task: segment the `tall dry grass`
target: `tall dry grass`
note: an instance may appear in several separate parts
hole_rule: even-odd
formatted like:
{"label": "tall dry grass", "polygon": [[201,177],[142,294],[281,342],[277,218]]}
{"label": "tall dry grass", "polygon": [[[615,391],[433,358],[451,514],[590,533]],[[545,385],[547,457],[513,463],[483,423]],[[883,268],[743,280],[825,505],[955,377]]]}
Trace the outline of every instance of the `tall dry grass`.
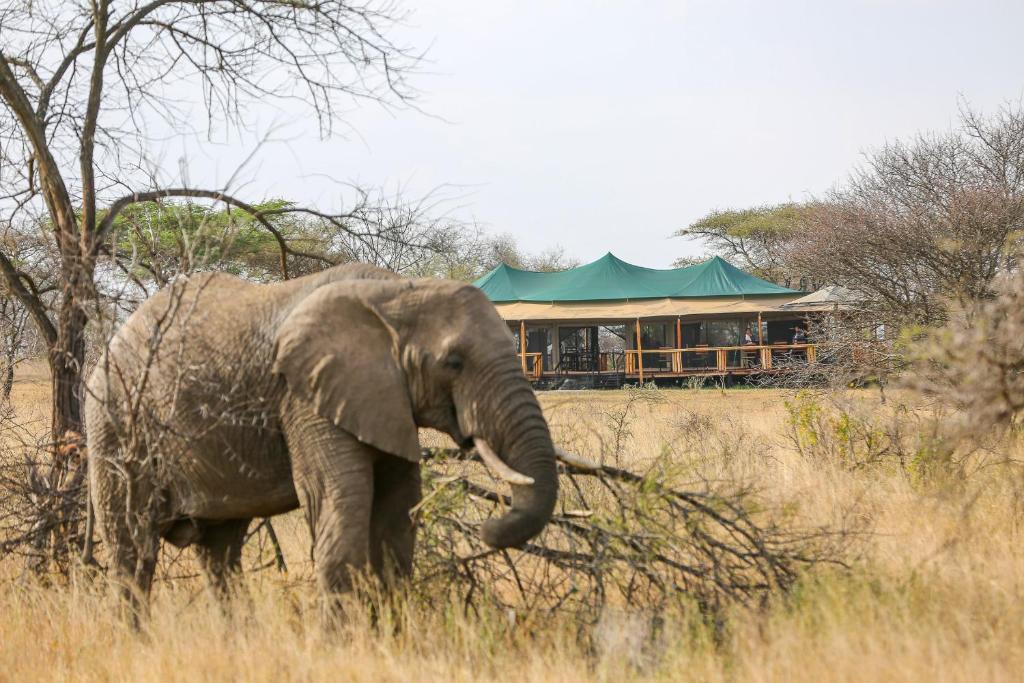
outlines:
{"label": "tall dry grass", "polygon": [[[11,559],[0,561],[0,680],[315,680],[394,681],[531,680],[1018,680],[1024,670],[1024,552],[1021,541],[1021,474],[1015,462],[1024,454],[1019,434],[979,440],[984,449],[963,448],[928,469],[920,465],[936,451],[923,426],[930,411],[908,395],[891,396],[885,405],[869,390],[845,396],[841,412],[824,414],[809,435],[802,410],[821,401],[782,390],[736,390],[552,393],[541,396],[558,442],[638,469],[658,458],[671,458],[701,478],[744,478],[756,482],[766,500],[802,524],[837,525],[856,519],[858,536],[850,571],[825,570],[808,577],[791,593],[763,609],[735,608],[717,632],[685,606],[656,620],[625,608],[607,612],[587,639],[569,614],[543,618],[488,610],[467,617],[458,604],[430,612],[416,600],[400,601],[375,627],[361,611],[337,633],[325,633],[319,626],[305,527],[298,514],[276,521],[289,565],[287,575],[270,570],[246,573],[244,598],[232,616],[225,616],[190,572],[186,553],[174,580],[156,585],[150,619],[139,634],[124,626],[99,582],[44,586],[20,579],[20,566]],[[892,421],[904,426],[898,446],[902,454],[858,467],[846,456],[861,447],[842,416],[881,438]],[[45,406],[46,378],[29,374],[14,389],[17,411],[39,415]],[[246,566],[259,561],[249,548]]]}

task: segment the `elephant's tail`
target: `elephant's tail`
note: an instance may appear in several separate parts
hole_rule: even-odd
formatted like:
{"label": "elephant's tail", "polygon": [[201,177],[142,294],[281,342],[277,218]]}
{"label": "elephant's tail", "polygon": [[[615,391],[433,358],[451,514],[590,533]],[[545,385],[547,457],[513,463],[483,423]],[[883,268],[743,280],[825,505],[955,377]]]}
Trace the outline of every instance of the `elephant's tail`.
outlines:
{"label": "elephant's tail", "polygon": [[88,476],[85,481],[86,495],[86,524],[81,556],[81,561],[84,566],[92,566],[96,565],[94,557],[94,536],[95,516]]}

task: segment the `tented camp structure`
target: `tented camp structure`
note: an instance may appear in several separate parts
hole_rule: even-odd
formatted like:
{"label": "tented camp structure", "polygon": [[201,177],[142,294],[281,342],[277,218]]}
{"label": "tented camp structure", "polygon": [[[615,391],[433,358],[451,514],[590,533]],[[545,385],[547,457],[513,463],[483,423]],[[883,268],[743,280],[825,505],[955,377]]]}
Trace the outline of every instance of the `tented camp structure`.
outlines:
{"label": "tented camp structure", "polygon": [[524,371],[541,387],[568,377],[587,378],[589,386],[617,386],[627,382],[685,378],[689,376],[738,376],[777,371],[793,359],[815,363],[815,347],[800,337],[796,328],[806,328],[802,307],[784,307],[808,294],[762,280],[717,257],[696,265],[674,269],[652,269],[629,264],[609,253],[594,262],[560,272],[532,272],[502,264],[474,283],[484,291],[513,330]]}

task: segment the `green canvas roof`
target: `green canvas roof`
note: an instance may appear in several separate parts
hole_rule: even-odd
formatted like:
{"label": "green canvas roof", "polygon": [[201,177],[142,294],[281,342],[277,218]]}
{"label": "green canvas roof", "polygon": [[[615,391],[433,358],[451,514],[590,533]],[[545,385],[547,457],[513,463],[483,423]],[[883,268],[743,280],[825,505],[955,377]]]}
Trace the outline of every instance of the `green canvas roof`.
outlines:
{"label": "green canvas roof", "polygon": [[610,253],[588,264],[559,272],[535,272],[514,268],[503,263],[474,283],[494,302],[530,302],[605,301],[668,298],[688,298],[759,295],[796,295],[801,293],[758,278],[717,257],[696,265],[674,269],[651,269],[627,263]]}

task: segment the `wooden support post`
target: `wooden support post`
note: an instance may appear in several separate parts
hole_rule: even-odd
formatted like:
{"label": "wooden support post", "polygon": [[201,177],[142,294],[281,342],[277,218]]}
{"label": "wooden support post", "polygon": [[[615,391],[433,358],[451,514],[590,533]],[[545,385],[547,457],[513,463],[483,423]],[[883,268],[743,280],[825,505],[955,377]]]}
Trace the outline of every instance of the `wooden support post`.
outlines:
{"label": "wooden support post", "polygon": [[808,363],[816,363],[816,346],[812,345],[808,345],[806,349]]}
{"label": "wooden support post", "polygon": [[521,364],[523,373],[526,374],[526,328],[525,321],[520,320],[520,348]]}
{"label": "wooden support post", "polygon": [[[673,354],[673,358],[674,372],[681,373],[683,368],[682,355],[682,351],[678,351]],[[682,349],[681,318],[677,316],[676,325],[676,340],[675,349]]]}
{"label": "wooden support post", "polygon": [[643,351],[641,337],[641,326],[640,319],[636,318],[636,336],[637,356],[639,376],[639,380],[641,387],[644,383],[644,374],[643,357],[642,355]]}
{"label": "wooden support post", "polygon": [[559,326],[555,325],[553,329],[552,344],[552,348],[551,369],[554,371],[561,371],[561,335]]}
{"label": "wooden support post", "polygon": [[716,353],[717,357],[717,369],[720,371],[725,371],[727,368],[727,351],[723,349],[719,349]]}
{"label": "wooden support post", "polygon": [[767,370],[771,368],[771,350],[763,348],[764,346],[764,342],[762,330],[762,312],[758,310],[757,319],[757,343],[760,348],[761,366],[761,370]]}

